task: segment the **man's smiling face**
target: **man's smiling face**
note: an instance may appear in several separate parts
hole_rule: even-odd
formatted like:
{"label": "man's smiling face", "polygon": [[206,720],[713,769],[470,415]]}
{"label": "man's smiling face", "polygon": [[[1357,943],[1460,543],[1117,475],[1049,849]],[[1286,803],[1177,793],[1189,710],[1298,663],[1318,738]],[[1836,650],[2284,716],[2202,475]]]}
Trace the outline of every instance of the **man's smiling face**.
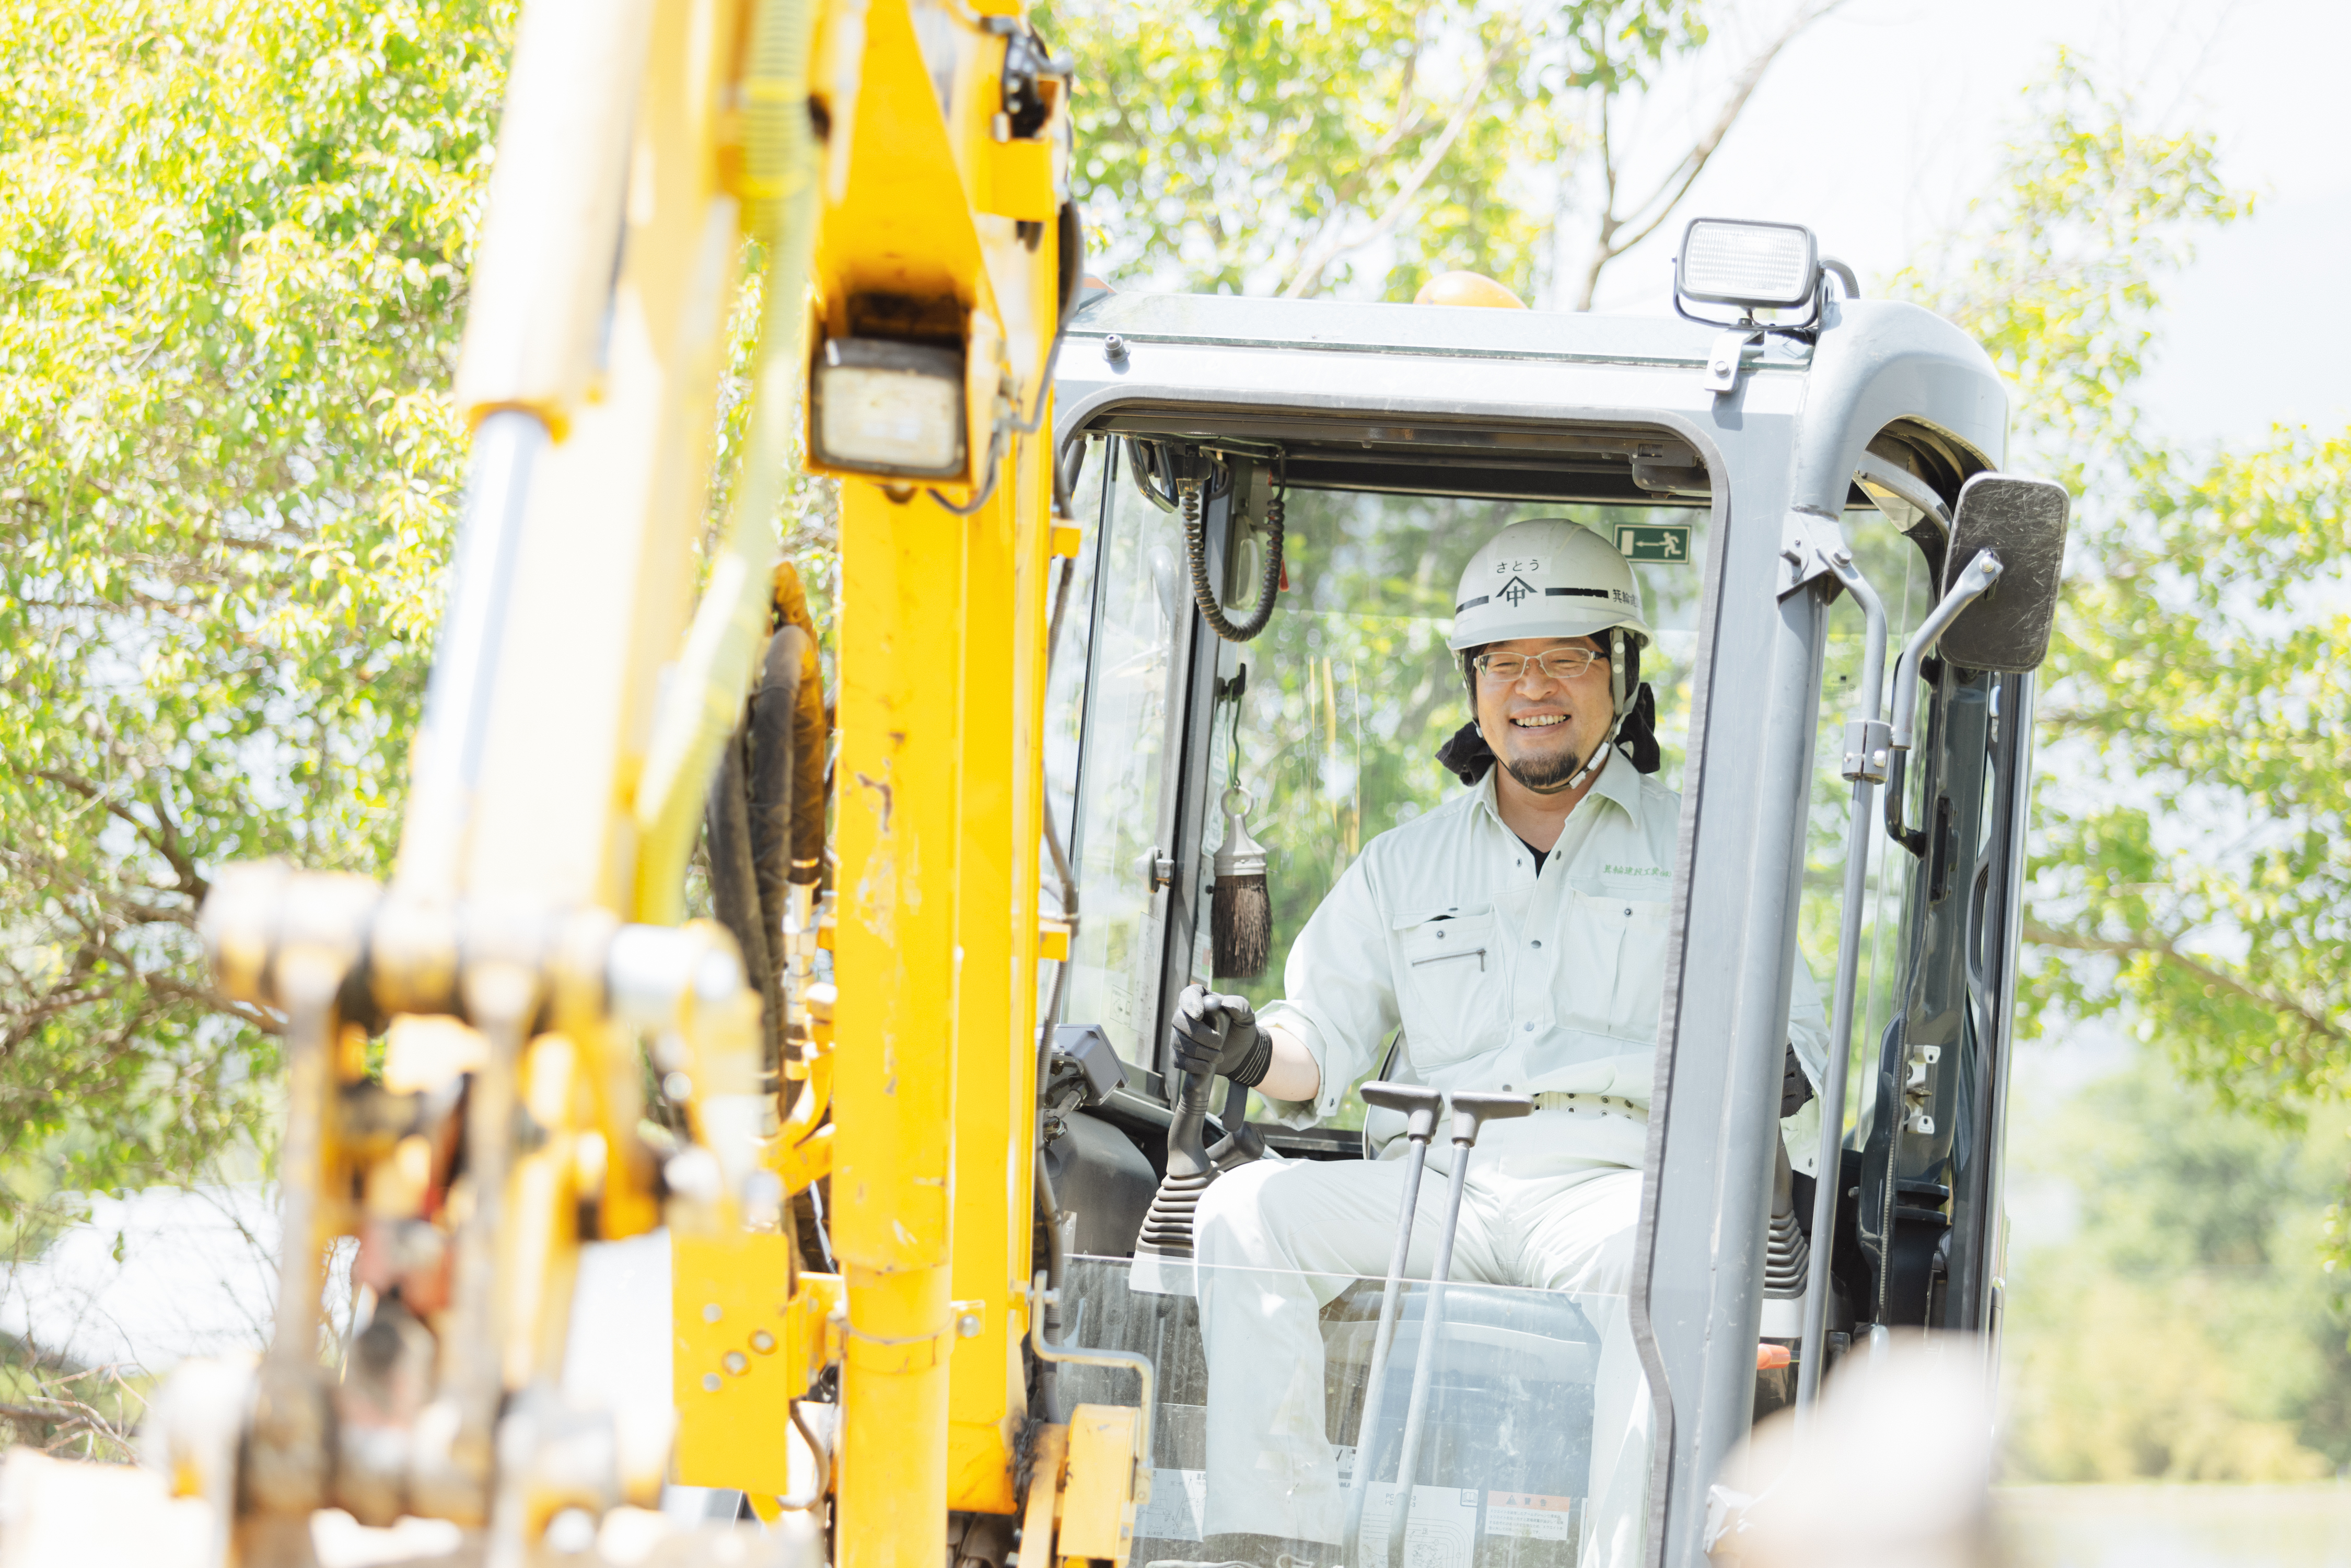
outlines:
{"label": "man's smiling face", "polygon": [[[1584,637],[1519,639],[1489,645],[1481,653],[1523,654],[1530,661],[1517,681],[1504,682],[1479,671],[1475,674],[1476,708],[1479,731],[1501,764],[1522,786],[1545,794],[1566,785],[1600,744],[1612,718],[1609,666],[1600,637]],[[1551,650],[1567,648],[1601,650],[1603,653],[1580,675],[1564,682],[1552,677],[1533,658]]]}

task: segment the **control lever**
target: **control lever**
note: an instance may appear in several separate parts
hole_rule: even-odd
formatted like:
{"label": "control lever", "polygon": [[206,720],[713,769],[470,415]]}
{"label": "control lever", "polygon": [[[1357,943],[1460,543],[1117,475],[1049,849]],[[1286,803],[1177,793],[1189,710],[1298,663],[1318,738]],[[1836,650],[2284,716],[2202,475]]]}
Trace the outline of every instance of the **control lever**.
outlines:
{"label": "control lever", "polygon": [[1484,1121],[1528,1116],[1535,1107],[1531,1098],[1524,1095],[1473,1092],[1453,1094],[1451,1140],[1456,1149],[1449,1176],[1447,1215],[1425,1310],[1408,1406],[1389,1527],[1387,1562],[1402,1568],[1405,1527],[1409,1513],[1418,1449],[1426,1416],[1430,1375],[1444,1325],[1445,1285],[1448,1281],[1470,1154]]}
{"label": "control lever", "polygon": [[[1213,1103],[1215,1073],[1176,1072],[1165,1176],[1147,1210],[1136,1242],[1133,1288],[1177,1294],[1193,1294],[1194,1219],[1200,1197],[1220,1171],[1205,1141],[1206,1124]],[[1213,1018],[1220,1040],[1231,1027],[1231,1017],[1218,1007],[1202,1016]],[[1179,1264],[1170,1282],[1165,1264]]]}
{"label": "control lever", "polygon": [[1416,1085],[1374,1081],[1363,1086],[1361,1095],[1367,1103],[1407,1115],[1405,1173],[1396,1238],[1385,1281],[1371,1360],[1366,1401],[1358,1427],[1356,1463],[1343,1540],[1348,1544],[1350,1560],[1361,1563],[1360,1535],[1393,1336],[1402,1281],[1408,1265],[1409,1248],[1416,1213],[1417,1195],[1430,1142],[1446,1101],[1439,1091]]}
{"label": "control lever", "polygon": [[1263,1157],[1267,1147],[1261,1134],[1246,1122],[1249,1087],[1229,1082],[1222,1119],[1227,1134],[1207,1149],[1207,1155],[1220,1175]]}

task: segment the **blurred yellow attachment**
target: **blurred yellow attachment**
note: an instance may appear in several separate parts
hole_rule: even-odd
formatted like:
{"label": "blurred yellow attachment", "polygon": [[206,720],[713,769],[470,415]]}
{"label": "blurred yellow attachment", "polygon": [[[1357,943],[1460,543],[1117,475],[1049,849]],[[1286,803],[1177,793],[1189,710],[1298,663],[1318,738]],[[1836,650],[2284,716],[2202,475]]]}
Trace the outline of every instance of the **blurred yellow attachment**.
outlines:
{"label": "blurred yellow attachment", "polygon": [[1514,292],[1495,279],[1473,271],[1451,271],[1431,277],[1415,296],[1415,305],[1427,305],[1527,309],[1526,306]]}

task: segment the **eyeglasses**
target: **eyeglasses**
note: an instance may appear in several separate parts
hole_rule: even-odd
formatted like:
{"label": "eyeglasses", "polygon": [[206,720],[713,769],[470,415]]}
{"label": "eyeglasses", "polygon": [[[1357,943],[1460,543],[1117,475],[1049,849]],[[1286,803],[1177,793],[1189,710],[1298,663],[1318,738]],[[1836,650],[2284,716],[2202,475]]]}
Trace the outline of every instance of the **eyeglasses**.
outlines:
{"label": "eyeglasses", "polygon": [[1477,655],[1472,663],[1482,676],[1498,684],[1515,684],[1524,676],[1530,664],[1533,664],[1552,681],[1568,682],[1583,676],[1594,662],[1605,656],[1601,652],[1584,646],[1551,649],[1533,656],[1514,653],[1487,653]]}

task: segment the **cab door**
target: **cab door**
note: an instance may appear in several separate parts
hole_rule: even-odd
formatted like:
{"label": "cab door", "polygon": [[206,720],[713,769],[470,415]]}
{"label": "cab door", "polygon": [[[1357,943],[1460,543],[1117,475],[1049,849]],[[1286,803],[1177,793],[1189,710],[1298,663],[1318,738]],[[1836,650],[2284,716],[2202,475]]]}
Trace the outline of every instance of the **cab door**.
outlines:
{"label": "cab door", "polygon": [[1903,886],[1898,993],[1872,1042],[1873,1071],[1864,1083],[1856,1145],[1846,1159],[1858,1166],[1855,1229],[1865,1265],[1855,1310],[1864,1320],[1890,1326],[1996,1332],[2001,1261],[2001,1166],[2022,906],[2021,894],[2032,748],[2032,676],[1971,671],[1936,659],[1923,685],[1917,786],[1886,812],[1888,871]]}

